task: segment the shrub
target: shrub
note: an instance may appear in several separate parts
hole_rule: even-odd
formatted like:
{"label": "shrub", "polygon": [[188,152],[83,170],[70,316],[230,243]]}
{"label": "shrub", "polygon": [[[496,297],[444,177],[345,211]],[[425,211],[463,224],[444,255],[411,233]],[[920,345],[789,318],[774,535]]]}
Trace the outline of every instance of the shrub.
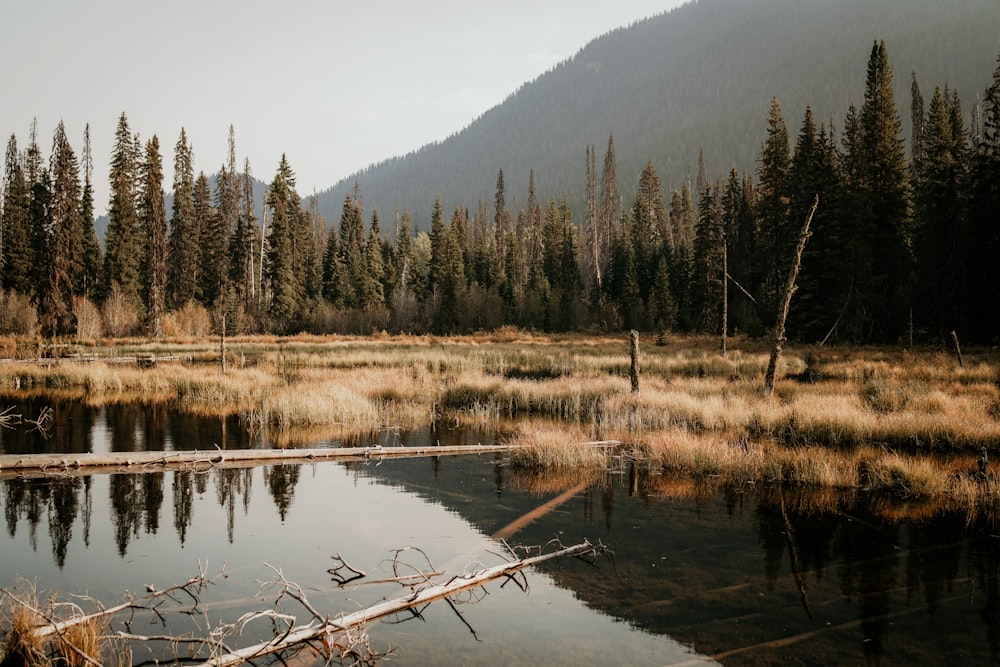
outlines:
{"label": "shrub", "polygon": [[73,298],[73,312],[77,319],[77,339],[95,340],[103,337],[103,329],[100,311],[94,303],[85,297],[77,296]]}
{"label": "shrub", "polygon": [[114,284],[101,310],[105,330],[107,334],[116,337],[125,337],[137,332],[141,318],[138,309],[131,299],[121,288],[118,284]]}
{"label": "shrub", "polygon": [[34,336],[38,318],[36,310],[28,297],[16,292],[0,290],[0,334],[23,336]]}
{"label": "shrub", "polygon": [[187,302],[183,307],[168,314],[164,320],[164,332],[167,336],[190,337],[201,337],[208,336],[212,331],[212,319],[210,313],[202,304],[192,300]]}

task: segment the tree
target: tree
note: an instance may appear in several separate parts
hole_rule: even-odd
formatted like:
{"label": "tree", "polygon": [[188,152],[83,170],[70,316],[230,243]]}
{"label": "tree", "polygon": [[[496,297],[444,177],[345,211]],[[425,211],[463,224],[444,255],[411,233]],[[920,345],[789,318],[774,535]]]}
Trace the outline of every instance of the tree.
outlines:
{"label": "tree", "polygon": [[206,238],[210,233],[216,214],[213,204],[211,187],[207,175],[200,171],[195,181],[192,200],[194,219],[190,232],[193,238],[197,239],[197,250],[192,256],[198,260],[194,272],[196,277],[195,288],[195,295],[202,304],[210,308],[212,304],[206,293],[204,276],[205,272],[205,256]]}
{"label": "tree", "polygon": [[[691,304],[693,308],[693,322],[696,329],[706,333],[718,333],[722,304],[724,272],[722,259],[725,246],[725,228],[723,202],[723,188],[718,185],[712,186],[709,182],[701,195],[699,202],[699,218],[695,241],[693,262]],[[731,193],[730,198],[738,197],[738,193]]]}
{"label": "tree", "polygon": [[302,217],[301,200],[295,190],[295,176],[286,158],[283,154],[275,176],[268,189],[266,203],[272,213],[272,221],[268,241],[267,263],[265,275],[270,286],[271,300],[268,311],[276,330],[289,333],[302,326],[305,302],[304,288],[301,271],[296,267],[296,255],[295,251],[296,233]]}
{"label": "tree", "polygon": [[616,226],[621,217],[621,205],[617,188],[616,171],[616,158],[613,138],[610,134],[602,167],[598,216],[598,225],[602,239],[602,257],[608,257],[612,245],[618,232]]}
{"label": "tree", "polygon": [[385,266],[383,261],[381,231],[377,211],[373,211],[369,233],[364,245],[364,269],[363,282],[361,286],[361,307],[367,310],[383,306],[385,302],[385,296],[383,284],[385,273]]}
{"label": "tree", "polygon": [[900,120],[895,106],[893,90],[893,69],[889,62],[884,42],[874,43],[869,62],[864,103],[860,113],[860,149],[859,210],[855,213],[861,226],[861,238],[866,239],[871,258],[867,263],[871,271],[859,277],[858,294],[863,312],[868,314],[869,334],[865,337],[874,342],[892,342],[897,340],[908,327],[911,303],[912,263],[910,231],[910,196],[907,163],[901,137]]}
{"label": "tree", "polygon": [[139,213],[142,227],[145,231],[145,256],[146,331],[150,337],[163,337],[163,319],[166,309],[167,267],[167,225],[165,199],[163,188],[163,171],[158,138],[155,134],[147,143],[145,159],[141,170],[140,201]]}
{"label": "tree", "polygon": [[89,298],[99,285],[101,275],[102,263],[101,247],[94,225],[94,206],[92,177],[93,165],[89,123],[85,128],[82,161],[84,172],[84,182],[80,205],[79,226],[73,237],[73,246],[71,250],[71,275],[75,277],[73,281],[75,294]]}
{"label": "tree", "polygon": [[244,312],[253,312],[256,308],[258,293],[256,262],[260,254],[260,247],[253,191],[253,182],[248,158],[245,162],[241,182],[240,211],[230,243],[230,284],[237,303]]}
{"label": "tree", "polygon": [[33,288],[33,275],[35,260],[30,223],[31,189],[24,166],[24,161],[18,151],[16,137],[12,134],[7,145],[3,189],[2,230],[0,230],[0,248],[2,248],[2,288],[26,295],[30,294]]}
{"label": "tree", "polygon": [[108,213],[109,220],[106,232],[106,245],[103,288],[105,295],[109,294],[113,284],[117,284],[131,304],[137,307],[140,303],[140,262],[143,255],[140,251],[139,222],[136,206],[136,184],[137,180],[134,139],[130,132],[126,115],[122,112],[117,126],[109,176],[111,191]]}
{"label": "tree", "polygon": [[38,282],[36,294],[40,328],[43,335],[49,337],[66,336],[75,332],[76,320],[72,306],[73,287],[70,274],[71,264],[71,243],[74,232],[79,228],[80,198],[81,193],[78,162],[66,136],[64,125],[60,121],[53,138],[53,147],[50,159],[50,170],[52,181],[47,209],[48,217],[44,222],[41,231],[40,266],[44,267],[43,278]]}
{"label": "tree", "polygon": [[811,108],[807,107],[789,171],[790,218],[793,222],[807,217],[818,194],[823,204],[813,215],[810,243],[804,248],[795,307],[789,314],[789,328],[800,340],[821,341],[834,334],[845,305],[850,285],[844,278],[850,274],[850,264],[845,250],[853,241],[845,237],[850,231],[839,208],[841,187],[836,150],[823,127],[816,129]]}
{"label": "tree", "polygon": [[602,255],[604,240],[599,223],[597,200],[597,190],[595,170],[595,148],[589,144],[586,148],[585,164],[586,168],[586,207],[584,227],[586,231],[586,252],[587,260],[585,264],[589,282],[594,290],[600,291],[602,284],[602,273],[604,259]]}
{"label": "tree", "polygon": [[774,314],[780,291],[784,283],[783,275],[794,243],[794,235],[789,232],[788,189],[788,173],[790,166],[790,144],[789,135],[778,99],[773,97],[768,121],[767,138],[762,147],[758,160],[757,216],[759,233],[759,241],[764,269],[761,276],[762,282],[759,290],[763,321],[769,325]]}
{"label": "tree", "polygon": [[197,298],[200,262],[201,232],[195,210],[195,182],[192,150],[183,127],[174,149],[173,199],[168,246],[168,293],[170,302],[177,309]]}
{"label": "tree", "polygon": [[1000,221],[997,213],[1000,209],[1000,56],[997,57],[998,65],[994,71],[992,83],[983,96],[981,130],[977,130],[979,139],[974,148],[970,188],[968,250],[969,315],[971,327],[976,338],[984,342],[996,342],[1000,328],[1000,314],[996,306],[1000,298],[1000,280],[995,269],[996,258],[1000,252]]}

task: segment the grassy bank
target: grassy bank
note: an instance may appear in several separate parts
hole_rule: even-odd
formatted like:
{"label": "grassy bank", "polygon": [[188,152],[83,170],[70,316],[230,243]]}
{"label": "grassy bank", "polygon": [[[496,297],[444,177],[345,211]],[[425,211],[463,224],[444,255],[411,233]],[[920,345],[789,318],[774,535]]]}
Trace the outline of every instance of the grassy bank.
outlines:
{"label": "grassy bank", "polygon": [[[89,361],[59,358],[0,363],[0,394],[8,399],[27,394],[77,397],[92,404],[138,400],[167,402],[181,410],[208,415],[240,415],[249,429],[269,429],[294,443],[296,432],[313,436],[324,428],[365,433],[384,428],[417,428],[441,419],[499,430],[539,446],[516,463],[549,468],[608,465],[599,455],[575,445],[587,440],[616,439],[629,443],[629,454],[651,469],[701,476],[720,476],[740,484],[777,481],[837,488],[869,488],[903,497],[952,499],[985,507],[1000,495],[992,468],[980,476],[976,460],[983,446],[993,453],[1000,442],[1000,393],[997,351],[965,350],[964,367],[941,350],[785,348],[774,396],[763,398],[761,388],[769,351],[759,342],[734,340],[726,357],[719,356],[714,339],[669,338],[664,345],[642,344],[640,393],[631,393],[626,337],[551,337],[506,331],[470,337],[352,337],[238,338],[227,341],[227,373],[220,370],[218,345],[210,341],[113,341],[62,352],[86,351]],[[121,356],[169,355],[183,359],[146,368],[101,360]]]}

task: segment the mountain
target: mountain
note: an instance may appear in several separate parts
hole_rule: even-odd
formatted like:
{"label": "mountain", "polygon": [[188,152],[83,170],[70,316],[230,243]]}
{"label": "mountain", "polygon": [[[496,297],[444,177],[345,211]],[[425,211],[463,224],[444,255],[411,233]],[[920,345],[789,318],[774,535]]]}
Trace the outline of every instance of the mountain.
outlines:
{"label": "mountain", "polygon": [[809,104],[818,120],[839,131],[850,104],[862,106],[867,63],[873,42],[884,39],[895,71],[896,102],[908,140],[911,75],[915,74],[927,100],[937,85],[959,91],[966,113],[990,80],[1000,48],[1000,5],[994,0],[726,0],[699,0],[594,39],[573,57],[526,84],[464,129],[443,140],[366,168],[319,194],[319,212],[333,225],[339,218],[344,198],[358,183],[366,212],[377,209],[385,221],[397,210],[409,209],[418,228],[427,229],[435,195],[440,194],[446,212],[461,204],[475,210],[481,201],[491,207],[499,169],[503,169],[508,207],[515,213],[526,202],[529,171],[533,169],[540,198],[569,196],[579,221],[585,184],[585,146],[595,145],[599,170],[609,136],[613,134],[617,161],[617,183],[627,205],[632,201],[641,169],[651,160],[660,176],[667,194],[695,176],[699,153],[703,149],[709,178],[721,177],[731,169],[754,170],[772,98],[777,96],[793,138]]}

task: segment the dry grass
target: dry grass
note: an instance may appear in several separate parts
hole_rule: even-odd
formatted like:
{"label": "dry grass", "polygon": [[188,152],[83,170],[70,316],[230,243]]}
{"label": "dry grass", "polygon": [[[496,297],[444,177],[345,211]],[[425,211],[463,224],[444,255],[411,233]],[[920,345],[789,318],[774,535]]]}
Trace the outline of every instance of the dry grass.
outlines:
{"label": "dry grass", "polygon": [[[187,331],[157,342],[139,339],[95,341],[74,351],[145,355],[175,354],[192,362],[159,364],[151,369],[100,363],[0,363],[0,394],[19,397],[26,393],[83,396],[90,405],[136,399],[168,402],[180,410],[215,416],[240,415],[249,429],[266,430],[272,442],[304,442],[320,433],[370,433],[381,429],[422,427],[437,419],[508,431],[517,440],[538,444],[518,459],[519,465],[555,470],[577,466],[608,467],[605,456],[571,446],[576,442],[616,438],[633,444],[636,456],[648,458],[651,469],[727,479],[735,483],[770,481],[837,489],[864,486],[895,497],[953,499],[996,513],[997,495],[992,478],[974,479],[975,454],[958,466],[925,454],[967,454],[1000,442],[1000,352],[966,349],[964,369],[942,351],[785,347],[774,397],[764,398],[760,390],[769,352],[763,344],[734,338],[726,358],[717,355],[715,338],[669,338],[664,346],[642,345],[640,393],[630,392],[628,343],[625,337],[543,336],[507,329],[493,333],[457,337],[369,336],[232,337],[228,341],[229,372],[223,376],[218,365],[218,339],[188,337]],[[18,339],[0,339],[0,348],[22,358],[41,346]]]}

